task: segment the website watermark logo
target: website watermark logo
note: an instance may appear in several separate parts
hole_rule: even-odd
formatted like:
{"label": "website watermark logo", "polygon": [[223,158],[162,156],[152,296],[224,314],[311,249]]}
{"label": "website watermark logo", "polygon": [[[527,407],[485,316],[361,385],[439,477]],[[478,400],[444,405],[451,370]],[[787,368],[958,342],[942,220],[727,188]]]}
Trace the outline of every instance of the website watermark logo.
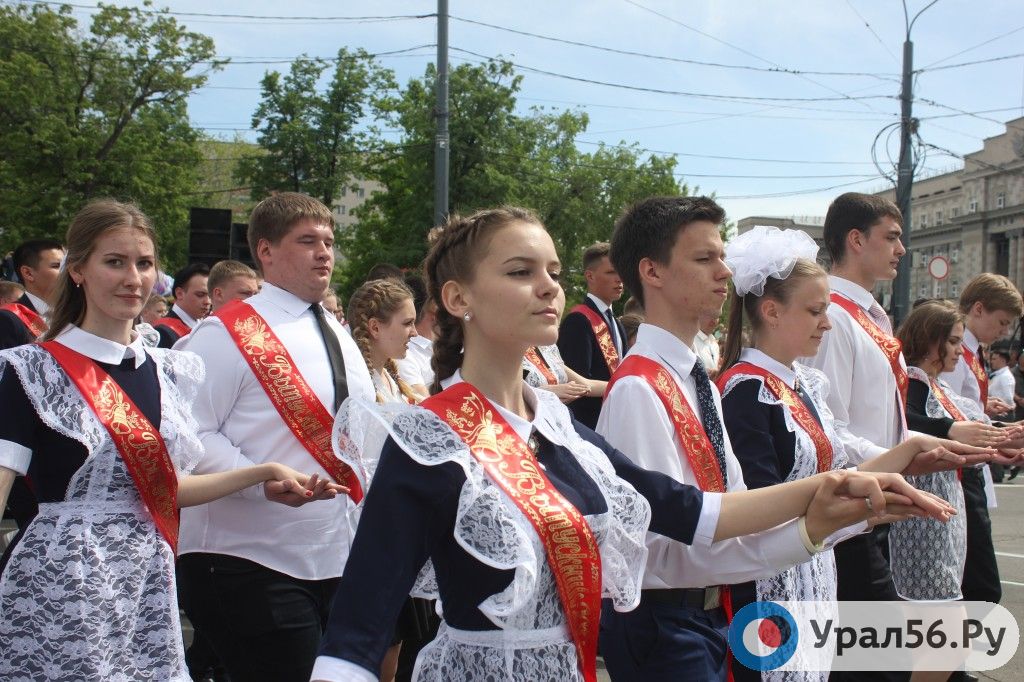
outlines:
{"label": "website watermark logo", "polygon": [[950,671],[964,668],[980,671],[996,669],[1008,663],[1018,648],[1020,636],[1018,624],[1010,612],[1000,605],[984,602],[782,602],[750,603],[735,614],[729,630],[729,645],[737,662],[755,670],[782,670],[805,671],[849,670],[866,671],[919,670]]}

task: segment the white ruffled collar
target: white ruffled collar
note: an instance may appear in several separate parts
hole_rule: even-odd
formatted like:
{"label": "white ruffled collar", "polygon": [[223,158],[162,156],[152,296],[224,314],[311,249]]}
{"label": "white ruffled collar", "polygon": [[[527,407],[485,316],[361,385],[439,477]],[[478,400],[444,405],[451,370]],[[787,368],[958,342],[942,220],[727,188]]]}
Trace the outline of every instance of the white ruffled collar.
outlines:
{"label": "white ruffled collar", "polygon": [[748,347],[742,349],[739,359],[742,362],[746,362],[766,370],[783,380],[790,388],[795,389],[797,386],[797,375],[794,368],[787,367],[758,349]]}

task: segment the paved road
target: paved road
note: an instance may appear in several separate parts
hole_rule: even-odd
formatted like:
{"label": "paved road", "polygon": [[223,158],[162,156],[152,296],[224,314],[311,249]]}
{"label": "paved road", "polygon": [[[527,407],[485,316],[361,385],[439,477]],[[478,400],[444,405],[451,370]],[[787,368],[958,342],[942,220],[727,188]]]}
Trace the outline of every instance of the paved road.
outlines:
{"label": "paved road", "polygon": [[[996,485],[996,494],[999,507],[990,511],[993,523],[993,535],[1002,583],[1003,594],[1001,604],[1013,614],[1019,626],[1024,626],[1024,522],[1024,475],[1012,482]],[[1024,653],[1020,647],[1008,665],[1000,669],[984,673],[977,673],[982,679],[995,680],[1002,682],[1019,682],[1024,679]]]}

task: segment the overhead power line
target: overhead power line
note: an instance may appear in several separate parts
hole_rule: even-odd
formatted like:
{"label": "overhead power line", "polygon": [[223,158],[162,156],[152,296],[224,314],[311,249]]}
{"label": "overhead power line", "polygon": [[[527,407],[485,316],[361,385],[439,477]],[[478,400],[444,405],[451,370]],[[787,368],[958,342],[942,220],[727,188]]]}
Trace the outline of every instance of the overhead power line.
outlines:
{"label": "overhead power line", "polygon": [[722,101],[741,101],[754,102],[758,101],[773,102],[822,102],[852,100],[860,101],[878,99],[895,99],[893,95],[873,95],[853,97],[848,96],[824,98],[747,96],[741,95],[729,95],[670,90],[637,86],[592,79],[554,72],[517,63],[506,59],[498,58],[461,48],[451,47],[451,50],[472,55],[479,58],[496,61],[504,61],[521,70],[562,79],[602,86],[635,91]]}
{"label": "overhead power line", "polygon": [[923,69],[929,69],[934,66],[943,62],[981,47],[1024,30],[1024,26],[1019,26],[1011,30],[969,47],[926,65]]}
{"label": "overhead power line", "polygon": [[[869,181],[865,179],[851,182],[822,187],[811,188],[786,192],[780,192],[760,194],[740,195],[730,195],[728,196],[716,195],[717,200],[765,199],[768,198],[782,198],[786,197],[818,193],[863,184]],[[873,176],[878,179],[883,179],[879,176]]]}
{"label": "overhead power line", "polygon": [[853,5],[850,0],[844,0],[850,9],[864,25],[869,32],[873,35],[878,42],[894,60],[898,65],[900,61],[896,55],[882,39],[870,24]]}
{"label": "overhead power line", "polygon": [[[321,16],[267,15],[191,12],[134,8],[141,13],[153,15],[163,15],[187,17],[222,18],[269,21],[308,21],[323,22],[346,21],[356,22],[371,21],[387,21],[417,19],[426,19],[435,17],[436,13],[392,15]],[[69,6],[77,9],[100,10],[101,6],[42,0],[21,0],[35,4],[53,6]]]}
{"label": "overhead power line", "polygon": [[[625,0],[627,3],[668,21],[740,52],[758,60],[776,67],[781,65],[764,58],[742,47],[738,46],[663,13],[659,12],[633,0]],[[804,74],[793,74],[808,82],[841,96],[841,98],[859,102],[869,109],[874,108],[862,98],[855,98],[828,85],[817,81]]]}
{"label": "overhead power line", "polygon": [[636,147],[628,145],[610,145],[598,142],[579,141],[580,144],[599,146],[610,148],[628,149],[647,153],[668,156],[678,156],[692,158],[771,163],[829,165],[871,165],[871,162],[836,161],[816,161],[803,159],[799,160],[793,159],[776,159],[703,154],[658,150]]}
{"label": "overhead power line", "polygon": [[920,68],[913,73],[917,74],[959,68],[970,66],[1014,59],[1024,57],[1024,53],[1018,53],[1014,54],[1001,56],[961,63],[942,66]]}
{"label": "overhead power line", "polygon": [[505,32],[557,43],[622,55],[671,62],[718,68],[796,75],[844,76],[871,77],[894,80],[897,74],[885,73],[799,70],[781,66],[763,67],[712,62],[662,55],[622,49],[540,34],[453,15],[450,19],[465,23],[489,28]]}

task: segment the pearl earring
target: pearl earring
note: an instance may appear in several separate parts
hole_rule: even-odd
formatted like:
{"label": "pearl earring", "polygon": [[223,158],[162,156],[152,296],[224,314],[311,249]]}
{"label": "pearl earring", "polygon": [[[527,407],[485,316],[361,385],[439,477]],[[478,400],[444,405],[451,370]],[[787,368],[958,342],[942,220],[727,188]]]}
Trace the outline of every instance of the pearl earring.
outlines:
{"label": "pearl earring", "polygon": [[468,311],[466,311],[463,316],[464,321],[468,322],[471,321],[472,317],[472,313]]}

